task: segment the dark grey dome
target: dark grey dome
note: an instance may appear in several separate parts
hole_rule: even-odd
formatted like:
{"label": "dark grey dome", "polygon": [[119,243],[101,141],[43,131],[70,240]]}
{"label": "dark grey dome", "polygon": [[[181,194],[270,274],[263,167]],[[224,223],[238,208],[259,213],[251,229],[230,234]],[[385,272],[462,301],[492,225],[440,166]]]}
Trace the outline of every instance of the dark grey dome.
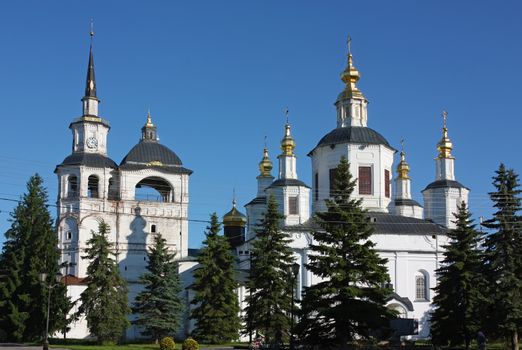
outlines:
{"label": "dark grey dome", "polygon": [[[351,126],[352,127],[343,127],[334,129],[322,138],[314,149],[319,147],[329,145],[327,146],[345,143],[366,144],[384,145],[391,149],[393,149],[385,138],[380,134],[371,128]],[[312,150],[309,155],[314,151]]]}
{"label": "dark grey dome", "polygon": [[156,142],[145,141],[141,141],[131,149],[129,153],[125,157],[122,161],[121,165],[128,163],[135,163],[148,164],[152,162],[160,162],[164,165],[182,165],[180,158],[172,151],[167,147]]}
{"label": "dark grey dome", "polygon": [[310,188],[309,186],[308,186],[303,182],[297,179],[277,179],[279,180],[276,180],[267,188],[274,187],[294,186],[298,186]]}
{"label": "dark grey dome", "polygon": [[426,189],[445,188],[464,188],[468,189],[466,187],[457,181],[451,180],[438,180],[429,184],[423,191],[428,190]]}
{"label": "dark grey dome", "polygon": [[162,171],[173,173],[192,173],[191,170],[183,168],[181,160],[175,153],[167,147],[155,141],[142,140],[132,148],[122,161],[119,168],[131,170],[137,170],[145,168],[153,168]]}
{"label": "dark grey dome", "polygon": [[69,165],[83,165],[91,167],[104,168],[111,168],[115,169],[119,166],[111,159],[105,156],[100,154],[79,152],[80,153],[74,153],[65,158],[61,164],[57,167]]}

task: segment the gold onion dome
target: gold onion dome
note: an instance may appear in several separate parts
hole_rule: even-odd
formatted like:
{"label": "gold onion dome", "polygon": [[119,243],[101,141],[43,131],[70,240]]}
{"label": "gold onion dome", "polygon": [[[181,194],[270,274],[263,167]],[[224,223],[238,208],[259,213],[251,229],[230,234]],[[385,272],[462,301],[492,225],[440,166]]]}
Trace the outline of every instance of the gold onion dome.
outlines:
{"label": "gold onion dome", "polygon": [[294,150],[296,145],[294,140],[291,135],[290,130],[290,126],[287,122],[285,125],[285,135],[281,141],[281,150],[283,151],[283,155],[287,155],[290,156],[294,155],[292,150]]}
{"label": "gold onion dome", "polygon": [[405,159],[404,145],[403,144],[402,149],[400,155],[401,159],[397,167],[398,178],[401,179],[409,179],[409,174],[410,168],[408,164]]}
{"label": "gold onion dome", "polygon": [[145,125],[145,127],[154,127],[154,124],[152,122],[150,111],[149,109],[147,116],[147,121]]}
{"label": "gold onion dome", "polygon": [[446,125],[447,113],[445,110],[443,113],[443,117],[444,123],[442,131],[442,138],[437,145],[437,148],[439,152],[438,157],[439,158],[444,158],[451,159],[455,158],[451,155],[452,148],[453,150],[453,145],[451,141],[448,136],[448,130]]}
{"label": "gold onion dome", "polygon": [[345,69],[341,74],[341,79],[346,85],[344,90],[341,94],[342,96],[350,98],[351,97],[363,97],[361,91],[357,88],[356,84],[360,78],[360,73],[355,67],[353,63],[353,57],[351,53],[351,49],[350,46],[351,42],[351,38],[348,38],[348,61],[347,65]]}
{"label": "gold onion dome", "polygon": [[245,226],[247,221],[246,216],[239,211],[236,207],[236,201],[234,198],[233,203],[233,208],[227,213],[223,216],[223,222],[224,226]]}
{"label": "gold onion dome", "polygon": [[273,169],[273,165],[269,157],[267,148],[265,146],[264,150],[264,154],[262,159],[259,164],[260,175],[263,176],[271,176],[271,170]]}

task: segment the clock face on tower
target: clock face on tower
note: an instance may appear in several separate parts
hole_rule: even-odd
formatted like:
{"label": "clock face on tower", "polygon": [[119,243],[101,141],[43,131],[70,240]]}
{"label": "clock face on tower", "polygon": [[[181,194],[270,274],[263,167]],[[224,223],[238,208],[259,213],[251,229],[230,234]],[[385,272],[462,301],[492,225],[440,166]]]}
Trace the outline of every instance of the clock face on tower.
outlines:
{"label": "clock face on tower", "polygon": [[93,137],[90,137],[86,140],[86,144],[89,149],[96,149],[98,145],[98,143],[97,139]]}

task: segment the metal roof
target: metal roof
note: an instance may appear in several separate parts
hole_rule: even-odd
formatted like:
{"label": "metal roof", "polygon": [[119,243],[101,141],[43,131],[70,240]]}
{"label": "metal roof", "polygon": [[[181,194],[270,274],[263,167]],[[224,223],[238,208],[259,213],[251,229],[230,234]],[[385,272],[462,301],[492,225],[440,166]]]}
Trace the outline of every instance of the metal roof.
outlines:
{"label": "metal roof", "polygon": [[397,206],[417,206],[422,207],[417,201],[410,199],[395,199],[394,203],[396,207]]}
{"label": "metal roof", "polygon": [[343,127],[334,129],[323,137],[312,151],[307,155],[310,155],[317,148],[323,146],[328,146],[345,143],[360,144],[367,144],[384,145],[391,149],[394,149],[383,136],[371,128],[365,127],[349,126],[351,127]]}
{"label": "metal roof", "polygon": [[142,140],[129,151],[129,153],[125,156],[120,165],[128,163],[140,164],[148,164],[152,162],[160,162],[164,165],[175,165],[180,166],[182,163],[179,157],[167,147],[155,141]]}
{"label": "metal roof", "polygon": [[250,205],[257,204],[266,204],[266,197],[262,196],[264,197],[257,197],[252,200],[243,206],[245,206],[245,207]]}
{"label": "metal roof", "polygon": [[277,179],[279,180],[275,180],[268,188],[275,187],[294,186],[300,186],[310,188],[309,186],[308,186],[303,182],[297,179]]}
{"label": "metal roof", "polygon": [[423,190],[421,191],[424,191],[428,189],[439,188],[468,188],[466,187],[457,181],[451,180],[438,180],[431,183]]}
{"label": "metal roof", "polygon": [[60,163],[57,167],[68,165],[83,165],[91,167],[106,168],[111,168],[115,169],[118,168],[117,164],[111,159],[105,156],[100,154],[78,152],[80,153],[74,153],[66,157],[61,164]]}

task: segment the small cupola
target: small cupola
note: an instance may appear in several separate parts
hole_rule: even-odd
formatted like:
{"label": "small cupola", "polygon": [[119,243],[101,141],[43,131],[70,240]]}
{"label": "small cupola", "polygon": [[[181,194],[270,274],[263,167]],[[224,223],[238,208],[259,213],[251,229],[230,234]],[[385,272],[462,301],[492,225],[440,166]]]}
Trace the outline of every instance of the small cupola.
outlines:
{"label": "small cupola", "polygon": [[295,140],[293,138],[291,134],[290,128],[290,124],[287,122],[285,125],[285,134],[282,140],[281,141],[281,150],[283,151],[282,155],[291,156],[295,155],[293,154],[294,150],[296,146]]}
{"label": "small cupola", "polygon": [[223,220],[224,234],[232,248],[233,247],[236,247],[244,243],[245,239],[245,229],[247,221],[246,216],[237,209],[236,204],[237,204],[235,198],[233,201],[233,208],[227,213],[223,216]]}
{"label": "small cupola", "polygon": [[259,164],[260,176],[264,177],[268,177],[271,176],[271,172],[273,168],[273,164],[269,157],[268,151],[266,147],[266,145],[263,152],[263,157]]}
{"label": "small cupola", "polygon": [[146,124],[142,127],[141,132],[142,130],[142,141],[145,141],[158,142],[157,134],[157,130],[156,126],[152,123],[151,115],[149,110],[147,115],[147,119]]}
{"label": "small cupola", "polygon": [[408,163],[406,162],[404,148],[404,140],[401,141],[401,146],[400,161],[397,167],[397,172],[399,180],[400,179],[409,179],[409,174],[410,168]]}

